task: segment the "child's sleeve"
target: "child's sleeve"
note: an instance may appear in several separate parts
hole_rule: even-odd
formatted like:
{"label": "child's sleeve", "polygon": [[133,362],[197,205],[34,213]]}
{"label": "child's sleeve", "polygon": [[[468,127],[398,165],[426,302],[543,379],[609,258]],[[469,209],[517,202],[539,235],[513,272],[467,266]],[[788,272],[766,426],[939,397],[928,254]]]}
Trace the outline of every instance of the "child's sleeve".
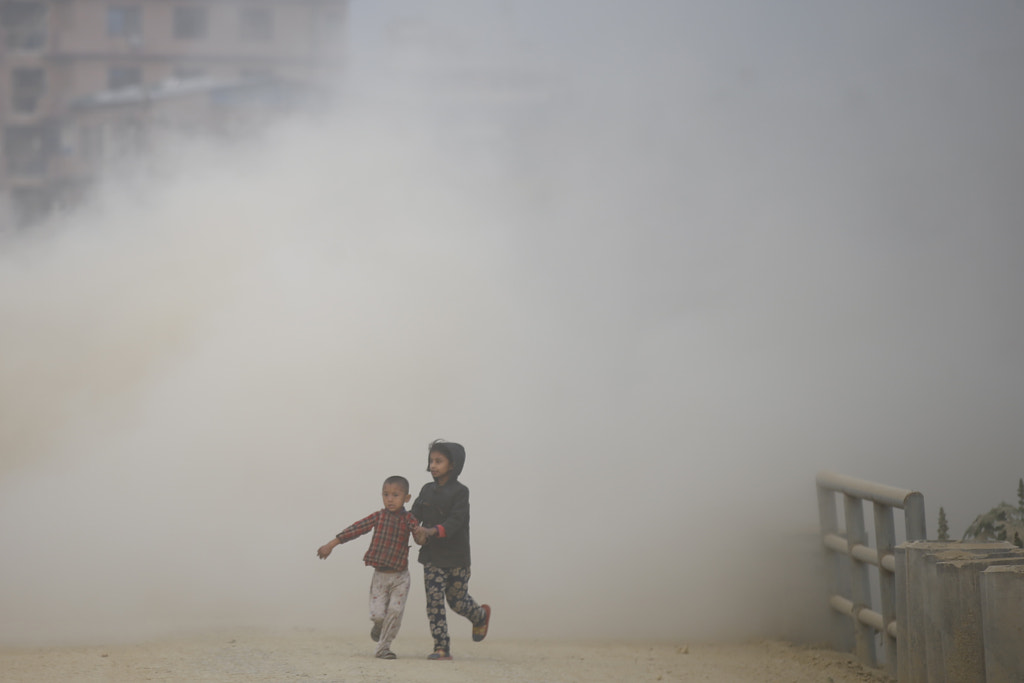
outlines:
{"label": "child's sleeve", "polygon": [[444,538],[457,534],[468,525],[469,515],[469,492],[468,488],[463,487],[455,493],[451,510],[447,516],[437,525],[439,537]]}
{"label": "child's sleeve", "polygon": [[410,512],[418,521],[423,521],[423,506],[424,492],[429,484],[423,487],[412,505]]}
{"label": "child's sleeve", "polygon": [[365,534],[372,530],[376,524],[379,512],[376,512],[354,523],[335,536],[341,544]]}

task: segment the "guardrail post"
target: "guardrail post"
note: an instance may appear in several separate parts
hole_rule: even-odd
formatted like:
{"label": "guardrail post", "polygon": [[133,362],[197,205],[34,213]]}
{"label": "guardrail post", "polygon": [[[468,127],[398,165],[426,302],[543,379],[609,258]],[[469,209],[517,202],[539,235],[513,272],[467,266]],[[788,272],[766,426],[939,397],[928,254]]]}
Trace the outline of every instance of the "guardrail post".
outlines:
{"label": "guardrail post", "polygon": [[[846,575],[841,568],[841,563],[846,561],[845,558],[823,546],[826,589],[828,596],[849,594],[841,579]],[[849,618],[830,608],[830,633],[833,648],[839,651],[852,652],[854,648],[854,633],[853,626]],[[822,536],[839,533],[835,492],[818,485],[817,490],[819,513]]]}
{"label": "guardrail post", "polygon": [[[879,571],[879,588],[884,628],[882,635],[883,649],[885,660],[885,671],[894,679],[897,675],[897,639],[890,629],[894,628],[896,617],[895,611],[896,599],[896,578],[893,572]],[[895,525],[892,507],[878,502],[873,502],[873,511],[877,550],[880,560],[890,555],[894,555],[895,545]]]}
{"label": "guardrail post", "polygon": [[859,659],[870,666],[876,666],[877,664],[872,628],[860,619],[860,610],[870,607],[870,584],[868,566],[853,555],[853,548],[858,545],[867,546],[868,540],[864,522],[862,501],[858,497],[844,493],[844,511],[851,570],[851,597],[853,604],[853,614],[855,625],[855,646]]}
{"label": "guardrail post", "polygon": [[904,503],[906,538],[907,542],[921,540],[926,540],[926,525],[924,499],[922,494],[918,492],[912,492],[906,496]]}
{"label": "guardrail post", "polygon": [[908,559],[907,544],[902,544],[895,549],[895,567],[896,587],[895,591],[897,626],[897,672],[895,678],[902,683],[911,683],[911,665],[908,647],[910,636],[910,614],[908,590]]}
{"label": "guardrail post", "polygon": [[[894,677],[914,661],[905,656],[907,640],[912,640],[916,629],[909,628],[915,617],[906,589],[908,575],[913,573],[913,562],[908,552],[897,552],[893,512],[897,508],[903,510],[907,541],[918,541],[926,535],[923,496],[918,492],[876,483],[832,472],[822,471],[816,475],[817,492],[823,544],[826,554],[826,575],[831,591],[827,601],[833,611],[844,619],[845,628],[835,621],[833,634],[847,634],[847,643],[833,645],[836,649],[855,652],[863,664],[879,667],[874,634],[879,633],[883,647],[886,673]],[[870,565],[877,567],[881,602],[880,611],[872,610]],[[864,515],[864,501],[873,502],[873,526],[877,541],[875,548],[869,544]],[[835,500],[836,494],[844,496],[844,532],[839,529]]]}

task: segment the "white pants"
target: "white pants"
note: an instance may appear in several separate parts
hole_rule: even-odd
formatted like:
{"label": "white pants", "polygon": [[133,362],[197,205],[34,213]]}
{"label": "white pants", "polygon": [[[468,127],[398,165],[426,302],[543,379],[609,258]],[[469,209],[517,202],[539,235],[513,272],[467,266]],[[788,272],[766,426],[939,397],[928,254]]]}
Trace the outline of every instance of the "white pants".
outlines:
{"label": "white pants", "polygon": [[369,599],[370,618],[375,625],[381,625],[381,633],[376,652],[378,655],[389,650],[392,642],[399,630],[410,588],[410,575],[408,570],[401,572],[387,572],[375,569],[371,583]]}

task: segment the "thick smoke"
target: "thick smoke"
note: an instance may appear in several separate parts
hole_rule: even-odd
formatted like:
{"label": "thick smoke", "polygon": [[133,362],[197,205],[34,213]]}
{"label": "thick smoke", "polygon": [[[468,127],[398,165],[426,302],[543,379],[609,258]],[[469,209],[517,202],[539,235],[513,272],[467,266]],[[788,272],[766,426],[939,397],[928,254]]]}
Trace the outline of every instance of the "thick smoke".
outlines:
{"label": "thick smoke", "polygon": [[[1024,451],[1022,338],[1024,123],[1024,12],[1017,6],[769,7],[756,3],[355,3],[336,111],[290,122],[243,142],[191,141],[146,161],[146,174],[112,179],[86,207],[2,243],[0,279],[0,642],[129,638],[241,624],[364,629],[367,574],[357,541],[319,562],[314,549],[346,525],[380,506],[380,483],[391,473],[425,484],[426,444],[436,436],[464,442],[473,504],[473,595],[495,606],[495,635],[691,639],[806,634],[817,611],[814,473],[825,468],[924,492],[931,519],[944,505],[955,534],[1000,498],[1013,498]],[[417,589],[402,632],[426,635]]]}

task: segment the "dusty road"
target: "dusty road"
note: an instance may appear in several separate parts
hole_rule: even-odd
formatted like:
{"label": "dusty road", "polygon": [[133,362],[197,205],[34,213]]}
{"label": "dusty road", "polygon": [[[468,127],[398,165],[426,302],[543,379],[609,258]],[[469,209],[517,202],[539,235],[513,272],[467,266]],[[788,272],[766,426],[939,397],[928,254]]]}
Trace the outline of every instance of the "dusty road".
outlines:
{"label": "dusty road", "polygon": [[42,681],[73,681],[77,683],[134,683],[142,681],[236,682],[258,683],[287,681],[469,683],[493,681],[524,682],[719,681],[733,683],[846,683],[890,680],[879,672],[863,668],[848,655],[774,641],[738,645],[670,643],[647,644],[581,643],[557,641],[489,640],[479,644],[455,641],[455,662],[429,662],[423,658],[431,648],[427,639],[399,637],[393,646],[400,658],[392,661],[375,660],[369,637],[355,637],[320,631],[294,631],[283,633],[232,631],[144,643],[86,647],[0,648],[0,681],[7,683],[34,683]]}

